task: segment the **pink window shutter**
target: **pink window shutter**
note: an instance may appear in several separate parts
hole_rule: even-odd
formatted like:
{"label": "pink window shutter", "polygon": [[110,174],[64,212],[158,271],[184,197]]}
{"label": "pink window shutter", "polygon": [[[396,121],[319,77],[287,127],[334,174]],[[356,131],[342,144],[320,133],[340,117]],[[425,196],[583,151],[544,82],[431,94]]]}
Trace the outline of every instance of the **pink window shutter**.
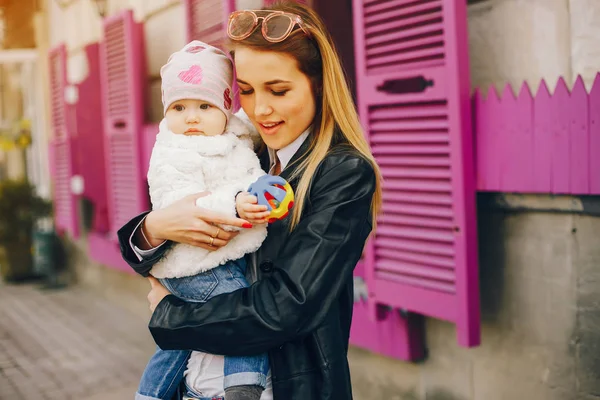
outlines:
{"label": "pink window shutter", "polygon": [[109,198],[106,187],[106,167],[104,145],[100,67],[99,55],[100,51],[98,43],[93,43],[85,47],[88,66],[88,77],[78,85],[79,98],[76,107],[76,120],[78,136],[78,150],[80,162],[80,173],[84,181],[84,189],[83,196],[93,204],[94,215],[91,228],[92,232],[104,233],[108,232],[108,207],[107,202]]}
{"label": "pink window shutter", "polygon": [[132,10],[126,10],[121,13],[104,20],[104,39],[101,45],[101,70],[104,128],[107,187],[109,198],[108,207],[110,230],[111,235],[115,239],[114,233],[131,218],[149,207],[145,177],[145,170],[141,166],[143,115],[144,82],[146,75],[144,68],[143,33],[141,24],[134,22]]}
{"label": "pink window shutter", "polygon": [[76,169],[73,145],[75,140],[72,133],[72,111],[68,107],[64,98],[65,89],[67,85],[67,57],[66,46],[62,44],[50,50],[49,55],[51,105],[51,118],[52,138],[50,144],[52,156],[50,158],[52,163],[51,168],[54,180],[54,209],[56,230],[60,233],[67,231],[75,238],[79,236],[79,230],[77,206],[77,198],[71,193],[70,184],[72,176],[76,173]]}
{"label": "pink window shutter", "polygon": [[186,29],[188,42],[194,40],[200,40],[217,47],[222,48],[225,42],[226,34],[226,22],[230,11],[234,10],[234,0],[184,0],[184,5],[186,13]]}
{"label": "pink window shutter", "polygon": [[367,246],[365,261],[365,278],[370,300],[374,303],[447,320],[456,323],[458,342],[465,347],[480,343],[480,329],[473,150],[471,131],[466,6],[465,0],[354,0],[355,45],[356,51],[358,108],[365,131],[384,177],[383,213],[380,217],[377,233]]}
{"label": "pink window shutter", "polygon": [[372,318],[372,306],[373,302],[368,300],[368,290],[365,286],[365,275],[364,260],[361,260],[356,267],[354,273],[354,305],[350,337],[351,344],[386,356],[407,361],[414,361],[421,360],[425,357],[424,334],[424,319],[421,315],[413,313],[404,313],[399,310],[390,310],[389,307],[379,306],[374,309],[376,318]]}

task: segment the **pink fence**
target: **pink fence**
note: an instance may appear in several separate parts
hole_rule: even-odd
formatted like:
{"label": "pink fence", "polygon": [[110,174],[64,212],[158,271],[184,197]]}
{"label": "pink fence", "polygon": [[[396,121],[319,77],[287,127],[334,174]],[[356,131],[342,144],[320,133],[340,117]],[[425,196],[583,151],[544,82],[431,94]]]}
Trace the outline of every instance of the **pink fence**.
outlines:
{"label": "pink fence", "polygon": [[534,193],[573,194],[581,195],[600,194],[600,111],[600,74],[598,74],[592,88],[588,94],[580,76],[570,91],[562,77],[551,94],[544,80],[534,96],[525,82],[518,94],[514,95],[511,87],[507,85],[500,96],[493,88],[485,97],[477,90],[473,99],[473,108],[476,154],[477,190],[483,191]]}

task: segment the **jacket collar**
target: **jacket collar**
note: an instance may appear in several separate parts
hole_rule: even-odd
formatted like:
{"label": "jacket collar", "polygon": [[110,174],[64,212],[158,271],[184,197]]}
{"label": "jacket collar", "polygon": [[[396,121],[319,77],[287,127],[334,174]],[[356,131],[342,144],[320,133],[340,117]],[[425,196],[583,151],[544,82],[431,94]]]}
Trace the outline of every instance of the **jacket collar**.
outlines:
{"label": "jacket collar", "polygon": [[272,168],[275,159],[279,159],[282,171],[286,169],[287,166],[296,152],[306,140],[311,131],[311,127],[309,127],[291,143],[279,150],[275,150],[268,148],[270,159],[270,163]]}
{"label": "jacket collar", "polygon": [[[286,168],[281,172],[280,176],[287,180],[293,173],[301,162],[307,157],[311,144],[311,140],[312,136],[310,134],[294,154],[290,160]],[[259,155],[259,159],[263,170],[268,171],[270,166],[270,159],[268,151],[266,145]]]}
{"label": "jacket collar", "polygon": [[312,135],[309,135],[292,157],[289,162],[286,168],[281,172],[280,176],[285,179],[288,180],[290,176],[294,173],[300,164],[308,155],[312,140]]}

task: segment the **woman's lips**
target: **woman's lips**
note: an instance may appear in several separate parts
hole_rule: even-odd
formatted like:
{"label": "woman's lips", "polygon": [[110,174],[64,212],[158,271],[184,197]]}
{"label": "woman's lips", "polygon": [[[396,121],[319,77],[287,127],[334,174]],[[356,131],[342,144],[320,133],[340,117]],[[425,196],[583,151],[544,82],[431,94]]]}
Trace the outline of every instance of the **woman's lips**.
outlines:
{"label": "woman's lips", "polygon": [[259,123],[260,126],[262,131],[265,135],[274,135],[279,129],[283,124],[283,120],[275,123]]}

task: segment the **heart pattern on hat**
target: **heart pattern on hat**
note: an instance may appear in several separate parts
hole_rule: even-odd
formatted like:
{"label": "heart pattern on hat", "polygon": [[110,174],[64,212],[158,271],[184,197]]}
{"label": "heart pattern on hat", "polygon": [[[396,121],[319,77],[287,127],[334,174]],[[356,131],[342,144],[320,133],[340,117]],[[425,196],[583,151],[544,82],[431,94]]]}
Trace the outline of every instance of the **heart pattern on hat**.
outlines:
{"label": "heart pattern on hat", "polygon": [[178,78],[184,82],[190,84],[201,84],[203,77],[202,68],[198,65],[192,65],[189,69],[182,71],[178,74]]}

